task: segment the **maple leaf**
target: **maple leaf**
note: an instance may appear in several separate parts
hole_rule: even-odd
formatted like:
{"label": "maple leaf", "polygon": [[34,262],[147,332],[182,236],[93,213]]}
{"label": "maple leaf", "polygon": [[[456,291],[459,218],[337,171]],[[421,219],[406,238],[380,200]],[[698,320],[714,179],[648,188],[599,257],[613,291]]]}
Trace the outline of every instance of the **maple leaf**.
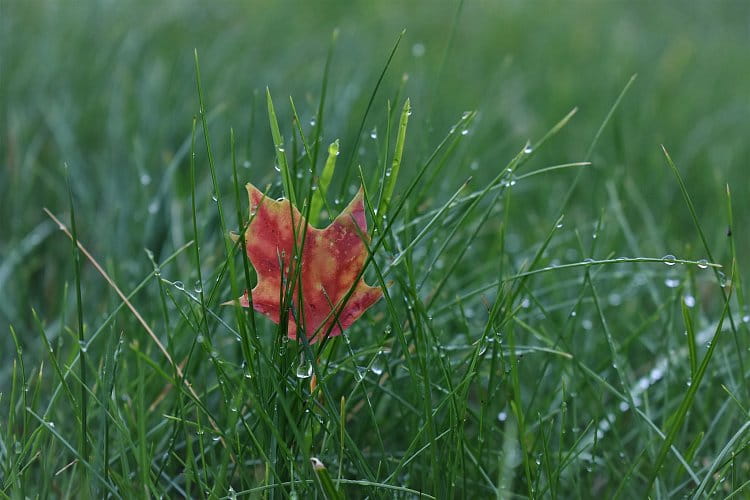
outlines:
{"label": "maple leaf", "polygon": [[[299,278],[301,282],[303,318],[299,314],[299,282],[294,285],[293,301],[296,309],[288,312],[287,335],[296,340],[298,331],[297,319],[302,322],[309,342],[313,343],[324,338],[330,329],[330,337],[339,335],[352,324],[382,296],[380,288],[368,286],[362,278],[357,281],[368,255],[365,243],[368,239],[362,187],[350,203],[329,226],[321,230],[308,224],[297,209],[287,199],[271,200],[249,182],[246,186],[249,197],[251,221],[245,232],[246,252],[258,276],[258,282],[252,290],[252,307],[278,324],[282,313],[281,300],[284,294],[286,281],[296,275],[295,263],[301,259],[301,272]],[[248,291],[238,300],[243,307],[249,307]],[[304,237],[304,249],[295,253],[295,245],[301,245]],[[347,301],[342,303],[349,291],[353,290]]]}

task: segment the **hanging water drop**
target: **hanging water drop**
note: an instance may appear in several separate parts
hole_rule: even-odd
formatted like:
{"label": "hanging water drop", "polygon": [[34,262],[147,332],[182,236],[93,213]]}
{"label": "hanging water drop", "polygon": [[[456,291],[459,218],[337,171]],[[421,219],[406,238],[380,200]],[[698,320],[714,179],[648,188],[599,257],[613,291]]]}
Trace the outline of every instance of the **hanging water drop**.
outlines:
{"label": "hanging water drop", "polygon": [[308,360],[302,360],[298,366],[297,365],[296,374],[297,378],[302,379],[306,379],[311,377],[313,373],[313,368],[312,363]]}
{"label": "hanging water drop", "polygon": [[196,280],[194,284],[194,291],[197,293],[201,293],[202,291],[202,284],[200,280]]}
{"label": "hanging water drop", "polygon": [[705,259],[701,259],[697,262],[697,266],[701,269],[705,269],[708,268],[708,261]]}
{"label": "hanging water drop", "polygon": [[179,290],[184,290],[184,283],[181,281],[175,281],[173,284],[174,287]]}
{"label": "hanging water drop", "polygon": [[662,257],[662,261],[668,266],[672,266],[676,264],[676,258],[675,256],[671,254],[667,254]]}

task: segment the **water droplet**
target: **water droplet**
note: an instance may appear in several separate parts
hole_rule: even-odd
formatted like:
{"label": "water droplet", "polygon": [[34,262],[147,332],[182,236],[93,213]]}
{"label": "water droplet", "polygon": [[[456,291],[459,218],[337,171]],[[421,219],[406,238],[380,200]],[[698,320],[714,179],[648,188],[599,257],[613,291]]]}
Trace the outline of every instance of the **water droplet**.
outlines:
{"label": "water droplet", "polygon": [[159,207],[159,203],[158,200],[153,200],[148,206],[148,211],[150,214],[154,214],[158,212]]}
{"label": "water droplet", "polygon": [[281,153],[284,153],[285,151],[284,147],[280,145],[281,146],[277,146],[277,151]]}
{"label": "water droplet", "polygon": [[521,307],[525,309],[530,307],[531,303],[530,299],[526,298],[524,298],[521,303]]}
{"label": "water droplet", "polygon": [[470,163],[470,170],[475,171],[479,169],[479,162],[476,160],[475,160]]}
{"label": "water droplet", "polygon": [[17,441],[14,444],[14,450],[15,454],[21,454],[22,452],[22,446],[21,442]]}
{"label": "water droplet", "polygon": [[629,407],[629,405],[627,402],[623,401],[619,403],[619,410],[624,413],[624,412],[628,411]]}
{"label": "water droplet", "polygon": [[368,370],[364,367],[357,366],[356,369],[355,376],[356,381],[361,381],[365,378],[367,371]]}
{"label": "water droplet", "polygon": [[216,193],[213,193],[211,197],[211,198],[213,202],[217,202],[218,201],[218,197]]}
{"label": "water droplet", "polygon": [[717,271],[717,273],[719,280],[719,284],[722,288],[726,287],[729,283],[729,281],[726,276],[722,271]]}
{"label": "water droplet", "polygon": [[250,160],[244,160],[242,164],[242,167],[248,169],[250,168],[252,164]]}
{"label": "water droplet", "polygon": [[306,379],[311,377],[313,373],[313,366],[309,360],[304,360],[297,366],[296,373],[296,377],[302,379]]}
{"label": "water droplet", "polygon": [[743,314],[742,321],[745,323],[750,323],[750,316],[749,314],[745,314],[744,316]]}
{"label": "water droplet", "polygon": [[571,311],[569,315],[572,319],[573,318],[577,316],[577,312],[575,311]]}
{"label": "water droplet", "polygon": [[377,129],[376,127],[372,129],[369,135],[371,139],[375,140],[376,138],[377,140]]}
{"label": "water droplet", "polygon": [[212,436],[212,441],[217,442],[221,440],[221,436],[217,435],[213,437]]}
{"label": "water droplet", "polygon": [[461,134],[461,135],[465,136],[469,134],[469,130],[467,129],[462,129]]}
{"label": "water droplet", "polygon": [[419,58],[417,57],[421,57],[425,54],[426,48],[425,50],[425,45],[422,43],[416,43],[412,46],[411,51],[413,56]]}
{"label": "water droplet", "polygon": [[671,254],[667,254],[662,257],[662,261],[667,265],[672,266],[676,264],[676,258],[675,256]]}
{"label": "water droplet", "polygon": [[689,294],[688,294],[684,296],[683,300],[685,304],[688,308],[692,308],[696,305],[696,300],[694,296]]}
{"label": "water droplet", "polygon": [[274,169],[278,172],[282,171],[281,170],[280,167],[278,163],[274,163]]}
{"label": "water droplet", "polygon": [[666,278],[664,282],[665,285],[669,288],[675,288],[679,286],[681,282],[677,279],[670,278]]}
{"label": "water droplet", "polygon": [[616,293],[611,293],[608,297],[609,304],[613,306],[617,306],[621,304],[622,302],[622,298],[620,294]]}
{"label": "water droplet", "polygon": [[390,177],[391,175],[391,170],[390,168],[386,170],[385,175],[386,177]]}
{"label": "water droplet", "polygon": [[373,361],[373,362],[370,368],[370,369],[374,375],[379,376],[383,373],[385,369],[385,365],[384,360],[380,359],[383,357],[379,356]]}
{"label": "water droplet", "polygon": [[555,227],[558,229],[563,228],[563,223],[561,222],[559,223],[557,223]]}
{"label": "water droplet", "polygon": [[502,412],[499,412],[497,417],[498,421],[503,422],[505,422],[507,419],[507,413],[504,411],[500,411]]}
{"label": "water droplet", "polygon": [[173,286],[179,290],[184,290],[184,283],[181,281],[175,281],[173,284]]}
{"label": "water droplet", "polygon": [[196,280],[194,284],[194,291],[197,293],[201,293],[202,291],[202,284],[200,280]]}
{"label": "water droplet", "polygon": [[582,319],[581,325],[584,330],[590,330],[593,328],[593,324],[591,320],[589,319],[584,319],[583,321]]}
{"label": "water droplet", "polygon": [[705,259],[701,259],[697,262],[697,266],[701,269],[705,269],[708,268],[708,261]]}
{"label": "water droplet", "polygon": [[198,335],[196,338],[196,343],[199,344],[203,344],[205,339],[203,335]]}
{"label": "water droplet", "polygon": [[147,173],[143,173],[142,175],[141,173],[140,180],[141,184],[145,186],[150,184],[152,179],[151,180],[151,176]]}
{"label": "water droplet", "polygon": [[315,126],[317,122],[315,118],[314,117],[309,120],[309,122],[310,126],[314,127]]}
{"label": "water droplet", "polygon": [[477,353],[478,356],[481,356],[485,354],[487,350],[487,345],[486,341],[483,340],[485,339],[480,339],[480,344]]}
{"label": "water droplet", "polygon": [[527,144],[524,149],[524,153],[526,154],[530,154],[533,152],[533,148],[530,143],[527,143]]}

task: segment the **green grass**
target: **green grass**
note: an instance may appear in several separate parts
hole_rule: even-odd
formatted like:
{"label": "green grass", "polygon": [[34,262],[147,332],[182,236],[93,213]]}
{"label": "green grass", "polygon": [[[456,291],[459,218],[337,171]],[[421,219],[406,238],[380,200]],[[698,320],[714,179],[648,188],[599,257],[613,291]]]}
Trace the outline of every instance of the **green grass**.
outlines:
{"label": "green grass", "polygon": [[[746,497],[750,483],[749,309],[746,300],[748,197],[748,7],[738,2],[708,5],[531,2],[311,3],[226,2],[204,8],[186,3],[39,2],[0,2],[0,332],[0,485],[0,498],[316,498],[601,498]],[[343,335],[313,346],[288,340],[270,320],[249,310],[221,305],[253,285],[256,274],[228,235],[249,222],[244,183],[290,198],[321,227],[342,210],[362,183],[365,189],[371,239],[365,280],[382,288],[385,296]]]}

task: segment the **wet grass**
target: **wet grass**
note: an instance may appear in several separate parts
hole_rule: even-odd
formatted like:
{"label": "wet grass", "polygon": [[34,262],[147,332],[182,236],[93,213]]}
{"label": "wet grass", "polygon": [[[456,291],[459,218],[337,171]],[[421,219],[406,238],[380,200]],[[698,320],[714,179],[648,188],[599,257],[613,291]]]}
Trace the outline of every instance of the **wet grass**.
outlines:
{"label": "wet grass", "polygon": [[[745,67],[747,7],[727,3],[726,8],[582,4],[573,9],[551,4],[348,5],[330,1],[318,6],[226,2],[205,12],[196,5],[168,1],[156,12],[144,4],[41,4],[0,6],[2,63],[0,133],[0,328],[9,334],[0,337],[0,497],[440,498],[744,497],[750,476],[747,373],[750,318],[743,281],[748,246],[745,162],[750,72]],[[366,282],[382,287],[385,296],[343,335],[313,346],[289,340],[265,316],[222,304],[255,283],[254,269],[228,235],[248,224],[246,181],[290,199],[320,227],[343,209],[361,184],[365,188],[370,238]]]}

